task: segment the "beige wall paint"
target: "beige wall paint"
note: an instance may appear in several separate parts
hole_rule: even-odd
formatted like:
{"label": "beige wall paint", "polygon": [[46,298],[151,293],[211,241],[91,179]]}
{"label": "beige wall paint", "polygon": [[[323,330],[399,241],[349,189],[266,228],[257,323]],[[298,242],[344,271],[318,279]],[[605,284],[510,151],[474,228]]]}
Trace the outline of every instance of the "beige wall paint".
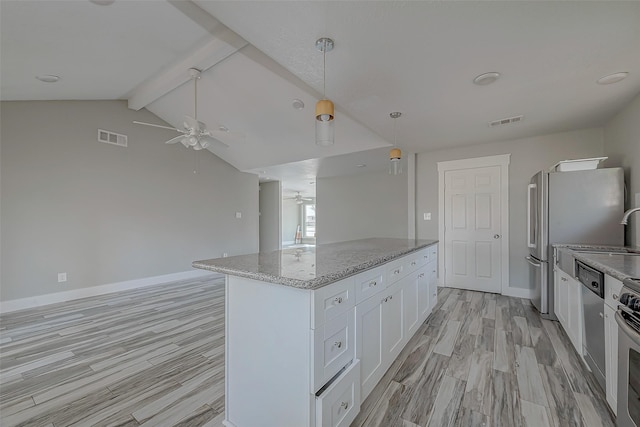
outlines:
{"label": "beige wall paint", "polygon": [[[622,166],[625,171],[625,182],[629,191],[625,205],[627,209],[633,207],[640,206],[636,201],[635,197],[636,193],[640,193],[640,93],[629,105],[618,113],[604,128],[604,154],[609,157],[606,166]],[[626,230],[626,244],[640,246],[640,214],[634,213]]]}
{"label": "beige wall paint", "polygon": [[373,237],[385,237],[406,238],[408,226],[408,188],[406,175],[391,176],[386,172],[375,172],[360,175],[326,178],[320,178],[316,179],[317,215],[317,244]]}
{"label": "beige wall paint", "polygon": [[[438,179],[437,162],[511,153],[509,172],[509,199],[510,287],[528,288],[528,273],[525,257],[527,253],[525,240],[526,236],[526,188],[532,175],[540,170],[549,168],[561,160],[603,156],[603,134],[601,128],[590,129],[546,135],[516,140],[419,153],[417,157],[416,204],[417,237],[423,239],[438,239]],[[422,215],[429,211],[432,216],[432,221],[425,221]]]}
{"label": "beige wall paint", "polygon": [[[0,299],[4,301],[190,270],[192,260],[221,256],[224,251],[231,255],[255,252],[258,248],[258,185],[257,176],[240,172],[208,151],[194,152],[178,144],[169,146],[164,144],[175,132],[134,125],[133,120],[161,123],[158,118],[145,110],[136,112],[127,108],[126,101],[1,102],[1,214],[2,254]],[[129,135],[129,146],[125,148],[96,142],[98,128]],[[57,283],[57,272],[67,272],[67,283]],[[235,211],[242,212],[242,219],[235,219]]]}

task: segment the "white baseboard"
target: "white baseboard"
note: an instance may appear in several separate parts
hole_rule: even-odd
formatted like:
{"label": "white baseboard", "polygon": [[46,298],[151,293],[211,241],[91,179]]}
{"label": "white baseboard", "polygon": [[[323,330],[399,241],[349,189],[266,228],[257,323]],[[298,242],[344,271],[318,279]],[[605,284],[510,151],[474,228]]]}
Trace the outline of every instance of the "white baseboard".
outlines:
{"label": "white baseboard", "polygon": [[[174,281],[193,279],[204,276],[219,274],[208,271],[198,270],[189,270],[189,271],[174,273],[119,282],[108,284],[41,295],[37,296],[4,301],[0,301],[0,313],[5,313],[62,302],[127,290],[162,284]],[[219,277],[224,277],[220,273]]]}
{"label": "white baseboard", "polygon": [[525,299],[531,299],[533,296],[533,291],[534,290],[522,288],[508,287],[504,289],[503,290],[502,295],[513,297],[515,297]]}

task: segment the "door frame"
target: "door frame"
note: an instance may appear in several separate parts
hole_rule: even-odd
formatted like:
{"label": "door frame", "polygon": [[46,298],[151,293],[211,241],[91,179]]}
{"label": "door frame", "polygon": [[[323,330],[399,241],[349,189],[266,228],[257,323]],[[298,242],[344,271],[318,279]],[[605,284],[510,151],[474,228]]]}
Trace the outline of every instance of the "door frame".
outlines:
{"label": "door frame", "polygon": [[439,255],[438,259],[440,275],[439,276],[439,286],[446,286],[445,233],[444,229],[445,221],[445,172],[450,171],[496,166],[500,166],[501,187],[500,185],[501,204],[500,208],[501,214],[501,294],[509,295],[509,180],[509,167],[511,154],[498,155],[465,159],[437,162],[438,174],[439,202],[439,213],[438,228],[439,240],[442,244],[439,247]]}

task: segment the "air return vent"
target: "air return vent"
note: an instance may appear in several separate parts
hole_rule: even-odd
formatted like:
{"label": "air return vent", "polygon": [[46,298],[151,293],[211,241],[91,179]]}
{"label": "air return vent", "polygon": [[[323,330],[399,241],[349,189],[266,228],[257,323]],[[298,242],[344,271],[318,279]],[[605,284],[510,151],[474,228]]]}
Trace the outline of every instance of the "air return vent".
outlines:
{"label": "air return vent", "polygon": [[126,147],[128,146],[127,137],[126,135],[119,134],[109,131],[98,129],[98,142],[106,143],[119,146]]}
{"label": "air return vent", "polygon": [[514,123],[519,122],[523,120],[523,115],[518,115],[520,116],[516,116],[508,118],[501,119],[490,122],[489,121],[489,126],[492,127],[500,126]]}

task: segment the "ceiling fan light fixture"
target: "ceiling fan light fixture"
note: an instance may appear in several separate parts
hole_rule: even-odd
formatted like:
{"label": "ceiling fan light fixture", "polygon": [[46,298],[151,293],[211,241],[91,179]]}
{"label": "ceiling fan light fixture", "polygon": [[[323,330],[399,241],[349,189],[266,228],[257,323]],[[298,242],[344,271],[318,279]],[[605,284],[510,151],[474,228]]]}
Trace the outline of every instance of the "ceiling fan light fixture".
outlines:
{"label": "ceiling fan light fixture", "polygon": [[500,76],[500,73],[496,72],[488,72],[480,75],[474,78],[473,82],[477,85],[482,85],[480,86],[488,85],[495,82]]}
{"label": "ceiling fan light fixture", "polygon": [[323,98],[316,103],[316,109],[315,114],[316,120],[315,124],[316,134],[316,144],[322,146],[329,146],[334,144],[334,103],[326,97],[326,53],[332,50],[334,46],[333,40],[329,38],[324,37],[317,40],[315,45],[317,50],[323,53]]}
{"label": "ceiling fan light fixture", "polygon": [[402,155],[401,149],[398,148],[396,142],[395,119],[399,118],[403,114],[400,112],[393,112],[389,114],[391,118],[394,119],[393,123],[393,129],[394,147],[390,150],[389,155],[389,161],[390,159],[389,168],[389,174],[393,175],[397,175],[402,174],[402,165],[401,161]]}
{"label": "ceiling fan light fixture", "polygon": [[629,72],[619,72],[604,76],[597,80],[597,84],[604,85],[616,83],[624,79],[628,76]]}

